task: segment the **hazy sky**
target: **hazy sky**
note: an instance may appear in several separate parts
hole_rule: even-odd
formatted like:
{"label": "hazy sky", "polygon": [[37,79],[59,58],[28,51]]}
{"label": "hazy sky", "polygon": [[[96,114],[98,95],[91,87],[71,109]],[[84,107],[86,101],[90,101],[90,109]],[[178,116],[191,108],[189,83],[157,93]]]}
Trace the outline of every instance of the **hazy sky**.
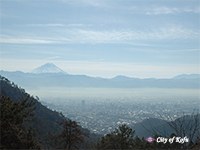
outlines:
{"label": "hazy sky", "polygon": [[181,74],[200,73],[200,9],[200,1],[198,0],[137,0],[0,0],[1,10],[0,16],[1,20],[0,33],[0,41],[1,45],[0,52],[0,69],[11,71],[22,70],[20,71],[28,72],[48,62],[53,63],[65,71],[70,74],[85,74],[91,76],[95,76],[110,78],[119,75],[125,75],[130,77],[149,78],[147,77],[164,78],[169,78]]}

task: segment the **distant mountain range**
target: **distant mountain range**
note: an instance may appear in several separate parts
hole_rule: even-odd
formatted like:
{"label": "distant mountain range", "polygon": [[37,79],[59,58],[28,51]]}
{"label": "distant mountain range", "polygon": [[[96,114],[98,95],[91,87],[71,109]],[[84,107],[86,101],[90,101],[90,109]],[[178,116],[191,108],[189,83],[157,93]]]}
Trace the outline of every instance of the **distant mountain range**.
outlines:
{"label": "distant mountain range", "polygon": [[132,78],[124,76],[117,76],[111,79],[99,78],[91,77],[84,75],[71,75],[67,73],[53,64],[49,63],[35,69],[30,73],[25,73],[20,71],[10,72],[1,70],[0,75],[2,75],[6,77],[23,87],[56,87],[91,87],[114,88],[186,88],[199,89],[200,85],[200,74],[196,74],[186,75],[185,74],[176,76],[176,77],[169,79],[162,79],[148,78],[146,79]]}
{"label": "distant mountain range", "polygon": [[200,78],[200,74],[194,74],[186,75],[188,74],[183,74],[181,75],[176,76],[172,79],[193,79]]}

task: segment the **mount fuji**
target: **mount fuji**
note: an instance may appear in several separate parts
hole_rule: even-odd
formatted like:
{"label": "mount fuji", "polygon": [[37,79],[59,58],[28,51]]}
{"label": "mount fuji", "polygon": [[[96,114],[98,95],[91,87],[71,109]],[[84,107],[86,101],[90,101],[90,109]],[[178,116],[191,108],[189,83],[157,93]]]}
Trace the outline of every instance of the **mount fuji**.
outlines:
{"label": "mount fuji", "polygon": [[69,74],[64,71],[52,63],[47,63],[35,69],[31,72],[30,73],[26,73],[19,71],[10,72],[1,70],[0,72],[0,76],[4,76],[24,87],[34,88],[45,87],[90,87],[113,88],[172,88],[199,89],[200,87],[200,75],[198,74],[193,74],[187,75],[183,74],[170,79],[158,79],[150,78],[144,79],[134,78],[123,76],[117,76],[113,78],[109,79],[103,78],[97,78],[84,75],[75,75]]}
{"label": "mount fuji", "polygon": [[31,73],[37,74],[50,73],[58,73],[61,74],[59,73],[63,74],[67,74],[67,73],[52,63],[47,63],[33,70]]}

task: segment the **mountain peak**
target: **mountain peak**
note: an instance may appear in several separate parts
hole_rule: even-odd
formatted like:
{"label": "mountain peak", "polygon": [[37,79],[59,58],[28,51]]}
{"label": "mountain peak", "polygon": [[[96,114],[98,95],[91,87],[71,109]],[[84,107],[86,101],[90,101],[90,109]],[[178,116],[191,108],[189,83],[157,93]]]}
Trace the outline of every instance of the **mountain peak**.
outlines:
{"label": "mountain peak", "polygon": [[67,73],[52,63],[47,63],[33,70],[31,73],[37,74],[46,73],[58,73],[67,74]]}
{"label": "mountain peak", "polygon": [[183,74],[173,77],[173,79],[191,79],[200,78],[200,74],[188,74],[190,75],[186,74]]}

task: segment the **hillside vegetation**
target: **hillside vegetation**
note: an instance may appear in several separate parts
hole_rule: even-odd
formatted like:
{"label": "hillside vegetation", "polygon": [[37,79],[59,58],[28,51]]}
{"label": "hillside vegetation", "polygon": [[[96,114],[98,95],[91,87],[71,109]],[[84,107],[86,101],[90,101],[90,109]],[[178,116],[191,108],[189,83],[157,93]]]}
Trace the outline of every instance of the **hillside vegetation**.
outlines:
{"label": "hillside vegetation", "polygon": [[[63,129],[63,127],[58,123],[64,120],[68,119],[63,116],[62,113],[48,109],[48,108],[40,103],[37,99],[25,92],[25,90],[15,84],[7,79],[7,78],[0,76],[1,94],[1,108],[5,105],[5,110],[1,109],[1,114],[3,114],[7,115],[5,111],[7,111],[7,107],[14,107],[10,111],[8,116],[12,119],[16,117],[14,116],[20,113],[29,109],[27,108],[31,106],[31,110],[32,116],[31,117],[29,113],[24,118],[28,117],[29,119],[30,117],[33,119],[30,121],[21,121],[21,126],[23,126],[23,128],[26,128],[26,132],[30,131],[33,132],[32,137],[36,143],[37,143],[43,148],[52,148],[56,147],[56,140],[52,140],[53,135],[58,135]],[[82,143],[79,147],[86,147],[92,145],[89,143],[92,143],[89,138],[87,138],[85,143]],[[27,107],[24,106],[20,109],[23,109],[23,111],[18,112],[14,110],[18,107],[22,105],[23,102]],[[85,129],[84,129],[79,126],[82,131],[89,134],[89,130]],[[99,136],[92,134],[89,135],[94,138],[92,139],[97,139]],[[1,127],[1,131],[5,131],[5,130],[4,126],[2,126]],[[1,119],[1,125],[2,125],[2,124],[4,120]],[[7,123],[9,122],[5,120],[6,124]],[[3,103],[7,101],[7,104]],[[18,118],[15,119],[18,120]],[[16,148],[18,147],[13,147]]]}

